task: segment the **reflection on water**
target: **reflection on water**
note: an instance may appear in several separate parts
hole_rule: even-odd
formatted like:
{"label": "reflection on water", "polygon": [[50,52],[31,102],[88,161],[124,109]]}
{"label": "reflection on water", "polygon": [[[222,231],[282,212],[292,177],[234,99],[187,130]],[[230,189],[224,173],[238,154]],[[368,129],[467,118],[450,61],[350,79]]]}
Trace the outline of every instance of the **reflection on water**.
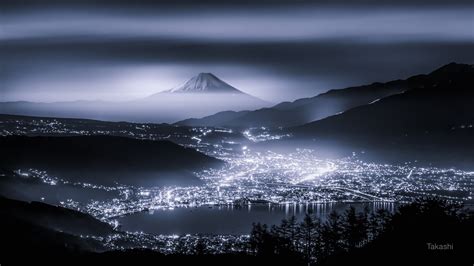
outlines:
{"label": "reflection on water", "polygon": [[240,206],[231,205],[225,206],[217,206],[190,208],[177,208],[173,210],[156,210],[148,212],[141,212],[121,217],[119,220],[123,230],[134,232],[142,232],[156,234],[249,234],[251,229],[252,223],[259,222],[270,225],[279,224],[282,219],[294,216],[301,220],[306,213],[310,213],[323,220],[332,211],[342,212],[350,206],[354,206],[357,211],[361,211],[366,207],[371,211],[379,209],[385,209],[391,212],[395,210],[396,206],[394,203],[382,202],[372,202],[368,203],[337,203],[315,204],[287,204],[283,205],[267,204],[263,204]]}

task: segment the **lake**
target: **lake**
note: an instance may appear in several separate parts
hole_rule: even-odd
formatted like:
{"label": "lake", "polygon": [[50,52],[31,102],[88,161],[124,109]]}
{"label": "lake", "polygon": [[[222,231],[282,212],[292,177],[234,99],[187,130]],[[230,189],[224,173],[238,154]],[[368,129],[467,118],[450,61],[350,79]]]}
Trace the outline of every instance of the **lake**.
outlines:
{"label": "lake", "polygon": [[249,234],[252,227],[252,223],[259,222],[270,225],[279,224],[282,219],[291,217],[293,215],[300,220],[309,212],[324,220],[327,215],[333,210],[342,213],[351,205],[355,207],[358,211],[362,211],[366,205],[371,211],[382,208],[393,212],[395,208],[395,203],[377,202],[374,203],[345,203],[303,204],[271,205],[265,204],[251,205],[239,207],[235,206],[208,206],[184,208],[178,208],[171,210],[156,210],[152,211],[135,213],[118,218],[122,230],[133,232],[141,232],[155,234]]}

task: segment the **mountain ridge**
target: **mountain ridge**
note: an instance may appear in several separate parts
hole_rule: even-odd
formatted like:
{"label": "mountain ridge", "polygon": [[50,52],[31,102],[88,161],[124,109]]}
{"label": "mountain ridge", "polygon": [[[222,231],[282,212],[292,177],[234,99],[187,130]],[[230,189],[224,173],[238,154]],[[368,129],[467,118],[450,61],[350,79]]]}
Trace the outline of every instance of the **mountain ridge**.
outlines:
{"label": "mountain ridge", "polygon": [[291,127],[301,125],[329,117],[348,110],[355,107],[367,104],[372,103],[385,97],[401,93],[409,89],[421,86],[429,79],[438,77],[447,73],[452,75],[460,71],[468,71],[465,64],[458,64],[453,62],[445,65],[427,74],[420,74],[409,77],[405,79],[401,79],[385,82],[376,82],[366,85],[330,90],[312,97],[298,99],[292,102],[283,102],[273,106],[252,111],[226,112],[221,112],[198,119],[188,119],[177,122],[176,125],[193,126],[251,127]]}
{"label": "mountain ridge", "polygon": [[367,85],[356,86],[339,89],[333,89],[309,98],[303,98],[290,102],[283,102],[273,106],[252,111],[247,110],[235,112],[222,112],[199,119],[188,119],[175,123],[179,125],[196,126],[223,126],[246,127],[257,127],[261,126],[272,127],[286,127],[300,125],[327,117],[360,105],[366,104],[378,99],[391,95],[403,92],[410,82],[418,82],[415,75],[405,80],[396,80],[383,83],[377,82]]}
{"label": "mountain ridge", "polygon": [[465,64],[448,64],[426,75],[415,77],[422,81],[419,86],[413,87],[401,93],[383,98],[376,102],[356,107],[339,114],[306,124],[285,129],[293,135],[293,141],[301,141],[310,146],[325,147],[329,150],[343,149],[348,154],[354,151],[364,151],[368,156],[407,161],[441,162],[451,166],[466,167],[471,169],[474,164],[474,104],[474,66]]}

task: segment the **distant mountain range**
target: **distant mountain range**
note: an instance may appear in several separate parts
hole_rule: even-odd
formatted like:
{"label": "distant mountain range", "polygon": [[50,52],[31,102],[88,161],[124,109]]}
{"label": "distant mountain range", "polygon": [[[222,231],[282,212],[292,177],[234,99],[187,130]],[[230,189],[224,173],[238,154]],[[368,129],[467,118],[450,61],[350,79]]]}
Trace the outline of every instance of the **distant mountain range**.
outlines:
{"label": "distant mountain range", "polygon": [[45,103],[28,102],[24,101],[0,103],[0,114],[26,115],[75,118],[83,118],[113,121],[154,122],[174,122],[191,117],[200,117],[226,110],[231,110],[235,111],[260,108],[269,105],[269,103],[238,90],[210,73],[200,73],[181,86],[173,89],[157,93],[142,99],[124,102],[90,101],[80,101]]}
{"label": "distant mountain range", "polygon": [[376,157],[407,160],[409,158],[418,161],[443,162],[449,165],[472,167],[474,163],[474,67],[471,65],[451,63],[427,75],[421,75],[413,77],[404,82],[404,92],[385,97],[377,101],[356,107],[339,114],[324,119],[287,129],[293,136],[293,141],[299,141],[307,145],[325,147],[330,150],[342,149],[348,151],[366,151]]}
{"label": "distant mountain range", "polygon": [[232,127],[248,128],[249,127],[285,127],[299,125],[324,118],[344,111],[354,107],[362,105],[390,95],[402,92],[406,85],[406,81],[397,81],[390,83],[376,83],[369,85],[337,90],[332,90],[314,97],[300,99],[293,102],[284,102],[269,108],[264,108],[253,111],[225,111],[199,119],[188,119],[175,123],[179,125],[196,126],[209,126]]}
{"label": "distant mountain range", "polygon": [[249,127],[290,127],[304,124],[325,118],[348,110],[355,107],[365,105],[379,100],[385,97],[401,93],[411,88],[423,86],[426,81],[425,75],[417,75],[404,80],[397,80],[384,83],[375,83],[368,85],[352,87],[342,89],[332,90],[310,98],[304,98],[291,102],[284,102],[269,108],[264,108],[253,111],[225,111],[199,119],[188,119],[175,123],[179,125],[198,126],[209,126],[232,127],[248,128]]}
{"label": "distant mountain range", "polygon": [[68,180],[87,182],[98,184],[112,184],[116,182],[125,184],[144,185],[194,185],[202,182],[191,173],[204,168],[222,166],[223,162],[219,160],[205,155],[197,151],[183,147],[168,141],[161,141],[141,140],[122,137],[104,136],[50,137],[7,136],[9,137],[0,137],[0,145],[2,149],[0,156],[0,168],[16,170],[17,169],[31,169],[46,170],[50,175],[63,177]]}

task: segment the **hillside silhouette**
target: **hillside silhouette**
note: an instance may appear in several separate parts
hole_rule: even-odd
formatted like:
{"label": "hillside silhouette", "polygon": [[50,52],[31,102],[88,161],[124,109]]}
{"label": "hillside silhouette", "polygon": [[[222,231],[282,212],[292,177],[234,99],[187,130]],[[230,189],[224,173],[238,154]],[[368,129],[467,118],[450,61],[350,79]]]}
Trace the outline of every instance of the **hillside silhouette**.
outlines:
{"label": "hillside silhouette", "polygon": [[97,183],[109,183],[120,182],[133,184],[147,181],[158,185],[162,181],[179,184],[196,184],[200,182],[191,172],[207,167],[218,167],[222,165],[221,161],[203,154],[192,149],[188,149],[168,141],[161,141],[141,140],[121,137],[105,136],[46,137],[9,136],[0,138],[0,145],[2,149],[0,156],[0,166],[7,169],[28,169],[32,168],[47,171],[52,174],[72,180],[85,181],[93,181]]}

